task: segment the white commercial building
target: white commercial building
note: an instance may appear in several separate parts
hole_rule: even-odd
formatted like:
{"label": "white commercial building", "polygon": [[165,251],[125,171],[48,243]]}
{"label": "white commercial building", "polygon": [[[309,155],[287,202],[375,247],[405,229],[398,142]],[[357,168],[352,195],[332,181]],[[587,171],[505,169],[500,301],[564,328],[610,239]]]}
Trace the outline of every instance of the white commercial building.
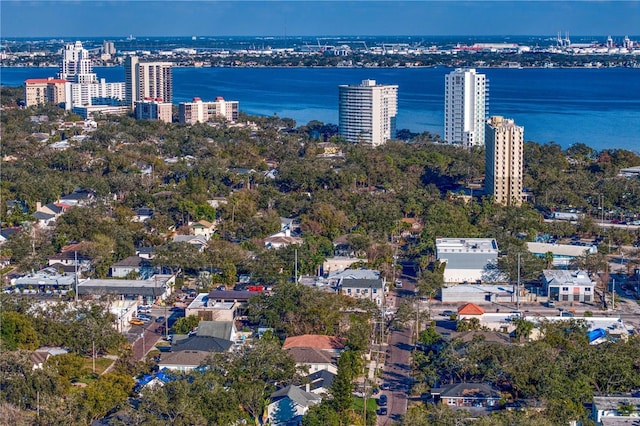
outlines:
{"label": "white commercial building", "polygon": [[449,284],[466,283],[495,282],[507,282],[506,278],[496,269],[497,260],[499,251],[495,239],[481,238],[442,238],[436,240],[436,254],[437,260],[446,264],[444,274],[444,282]]}
{"label": "white commercial building", "polygon": [[524,128],[515,124],[514,120],[504,118],[500,116],[492,116],[486,124],[486,151],[485,174],[485,194],[493,196],[495,202],[504,205],[521,205],[523,200],[523,150]]}
{"label": "white commercial building", "polygon": [[556,301],[589,302],[594,302],[596,282],[591,279],[586,271],[574,270],[543,270],[543,282],[546,287],[549,300]]}
{"label": "white commercial building", "polygon": [[239,101],[227,101],[221,97],[217,97],[215,101],[211,102],[203,102],[198,96],[190,102],[183,102],[179,103],[179,122],[189,124],[204,123],[215,117],[224,117],[227,121],[234,122],[238,119]]}
{"label": "white commercial building", "polygon": [[378,85],[375,80],[363,80],[360,85],[339,85],[339,134],[352,143],[364,143],[375,147],[383,144],[395,137],[396,130],[397,100],[398,85]]}
{"label": "white commercial building", "polygon": [[457,69],[445,76],[445,106],[444,129],[444,141],[450,144],[458,144],[468,147],[485,145],[485,121],[487,113],[488,87],[488,81],[485,75],[476,73],[476,69]]}

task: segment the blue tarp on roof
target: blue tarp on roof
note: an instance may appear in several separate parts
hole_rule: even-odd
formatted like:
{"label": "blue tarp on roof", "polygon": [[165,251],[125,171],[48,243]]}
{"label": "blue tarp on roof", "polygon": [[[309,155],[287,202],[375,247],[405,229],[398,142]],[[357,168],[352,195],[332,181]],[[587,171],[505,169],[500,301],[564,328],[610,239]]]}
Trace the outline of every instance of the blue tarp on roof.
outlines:
{"label": "blue tarp on roof", "polygon": [[602,329],[603,328],[599,328],[593,330],[588,333],[589,341],[590,343],[598,339],[607,335],[606,330]]}

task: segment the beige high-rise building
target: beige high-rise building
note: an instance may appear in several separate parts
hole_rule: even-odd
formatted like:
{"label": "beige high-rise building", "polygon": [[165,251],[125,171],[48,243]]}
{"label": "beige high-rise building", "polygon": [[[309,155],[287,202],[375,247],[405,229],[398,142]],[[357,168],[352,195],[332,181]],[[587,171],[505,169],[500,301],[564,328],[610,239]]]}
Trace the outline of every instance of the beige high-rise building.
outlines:
{"label": "beige high-rise building", "polygon": [[163,102],[161,98],[153,99],[147,98],[143,100],[135,102],[135,118],[138,120],[159,120],[168,123],[172,123],[172,104],[167,102]]}
{"label": "beige high-rise building", "polygon": [[47,103],[57,104],[56,105],[65,103],[65,86],[66,80],[50,78],[38,79],[27,79],[25,82],[25,100],[26,106],[30,106]]}
{"label": "beige high-rise building", "polygon": [[203,123],[208,121],[214,117],[224,117],[227,121],[234,122],[238,120],[238,113],[239,101],[226,101],[221,97],[217,97],[215,101],[211,102],[203,102],[200,98],[196,97],[190,102],[183,102],[179,103],[179,122],[188,124]]}
{"label": "beige high-rise building", "polygon": [[523,151],[524,127],[516,125],[513,119],[506,119],[501,116],[493,116],[487,121],[485,134],[486,140],[485,194],[493,196],[496,204],[521,206],[523,199]]}
{"label": "beige high-rise building", "polygon": [[138,58],[134,56],[130,56],[125,59],[125,101],[133,110],[135,107],[135,103],[143,100],[147,98],[158,99],[162,99],[163,102],[172,103],[172,63],[168,62],[139,62]]}

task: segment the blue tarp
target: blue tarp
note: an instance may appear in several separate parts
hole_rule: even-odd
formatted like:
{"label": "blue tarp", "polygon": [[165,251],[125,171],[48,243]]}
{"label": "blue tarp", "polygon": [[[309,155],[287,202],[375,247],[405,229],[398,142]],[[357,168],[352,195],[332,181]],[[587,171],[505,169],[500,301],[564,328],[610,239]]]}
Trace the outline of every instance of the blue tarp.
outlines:
{"label": "blue tarp", "polygon": [[598,339],[607,335],[606,330],[602,329],[603,328],[599,328],[593,330],[588,333],[589,341],[590,343]]}

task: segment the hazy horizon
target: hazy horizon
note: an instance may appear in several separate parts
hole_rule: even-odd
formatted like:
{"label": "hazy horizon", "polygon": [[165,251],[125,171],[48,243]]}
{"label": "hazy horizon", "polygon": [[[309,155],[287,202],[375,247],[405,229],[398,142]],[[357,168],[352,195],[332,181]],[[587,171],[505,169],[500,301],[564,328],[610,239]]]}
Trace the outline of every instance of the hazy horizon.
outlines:
{"label": "hazy horizon", "polygon": [[140,37],[228,37],[235,36],[254,37],[355,36],[393,36],[399,34],[407,36],[449,36],[453,34],[461,37],[498,35],[513,36],[552,36],[561,31],[581,37],[605,36],[615,34],[622,36],[639,32],[640,0],[622,1],[531,1],[523,0],[477,1],[446,1],[442,0],[420,1],[276,1],[272,0],[252,1],[123,1],[117,0],[95,1],[27,1],[3,0],[0,4],[0,35],[3,39],[14,38],[58,38],[135,36]]}

